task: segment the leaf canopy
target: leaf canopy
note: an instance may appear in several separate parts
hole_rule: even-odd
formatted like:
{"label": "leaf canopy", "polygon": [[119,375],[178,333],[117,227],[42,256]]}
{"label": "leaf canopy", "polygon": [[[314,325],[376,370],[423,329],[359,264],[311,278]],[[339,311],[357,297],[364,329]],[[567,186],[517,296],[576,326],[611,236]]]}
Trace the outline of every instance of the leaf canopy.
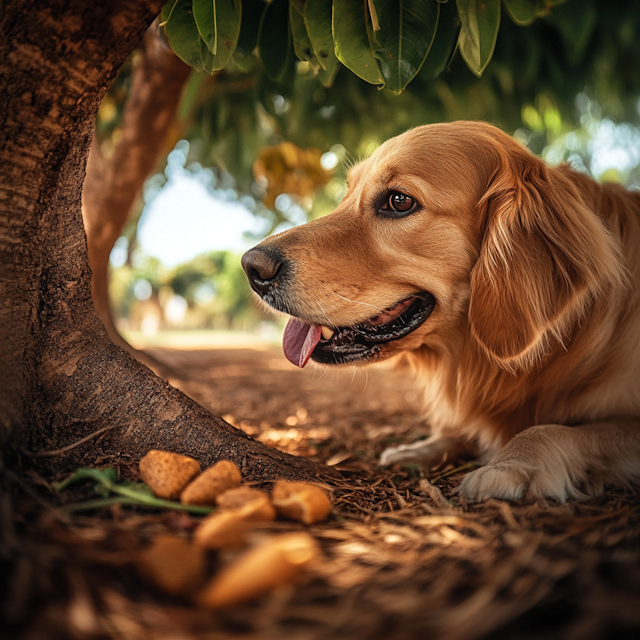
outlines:
{"label": "leaf canopy", "polygon": [[[266,49],[264,29],[260,50],[257,37],[271,3],[266,0],[242,0],[240,32],[234,54],[222,73],[214,80],[194,71],[184,92],[175,134],[193,142],[189,156],[190,167],[204,166],[220,172],[220,183],[261,200],[266,190],[256,177],[252,167],[262,148],[288,141],[303,149],[311,147],[336,154],[344,164],[370,153],[379,143],[409,128],[428,122],[478,118],[498,124],[539,153],[571,128],[580,125],[583,103],[591,104],[595,118],[605,117],[617,122],[640,122],[637,107],[640,85],[640,17],[636,0],[617,0],[615,12],[607,0],[501,0],[499,30],[491,58],[479,77],[470,70],[458,47],[462,24],[456,0],[437,2],[438,17],[433,40],[421,68],[399,96],[390,80],[384,76],[379,58],[386,21],[381,0],[342,0],[342,6],[355,7],[382,80],[371,85],[343,67],[335,55],[334,0],[298,0],[280,3],[281,49],[286,62],[269,75],[261,57]],[[120,72],[100,110],[96,132],[107,144],[119,125],[132,62]],[[177,34],[194,33],[193,3],[172,1],[161,12],[167,36],[173,42]],[[336,178],[314,196],[312,216],[331,210],[342,195]],[[199,32],[195,48],[182,41],[181,58],[193,57],[196,66],[204,71],[210,52]],[[255,210],[272,231],[287,221],[290,214],[280,209],[267,210],[260,201]],[[313,54],[310,58],[299,44],[306,38],[297,16],[302,16]]]}
{"label": "leaf canopy", "polygon": [[[313,71],[325,86],[331,86],[340,62],[362,80],[398,94],[405,90],[424,65],[435,78],[457,49],[470,70],[480,78],[493,56],[500,26],[502,4],[515,25],[530,25],[538,18],[551,15],[555,7],[567,0],[501,0],[463,0],[170,0],[162,9],[161,18],[167,40],[178,56],[195,69],[213,74],[225,67],[237,53],[246,56],[256,51],[269,82],[283,82],[291,71],[294,58],[312,65]],[[557,26],[581,56],[592,31],[596,14],[592,0],[586,0],[577,20],[566,19],[566,14],[559,16]]]}

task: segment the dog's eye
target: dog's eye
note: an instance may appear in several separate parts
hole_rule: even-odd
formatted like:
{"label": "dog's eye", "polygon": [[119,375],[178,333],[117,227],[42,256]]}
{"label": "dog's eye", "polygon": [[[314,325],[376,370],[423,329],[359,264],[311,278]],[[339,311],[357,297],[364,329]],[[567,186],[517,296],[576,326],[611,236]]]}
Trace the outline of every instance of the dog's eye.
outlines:
{"label": "dog's eye", "polygon": [[414,200],[411,197],[401,193],[393,193],[389,198],[388,204],[390,209],[400,212],[406,212],[412,208],[414,204]]}
{"label": "dog's eye", "polygon": [[394,191],[389,194],[387,199],[383,206],[379,210],[382,214],[394,216],[394,214],[398,216],[406,215],[412,212],[416,205],[415,199],[401,192]]}

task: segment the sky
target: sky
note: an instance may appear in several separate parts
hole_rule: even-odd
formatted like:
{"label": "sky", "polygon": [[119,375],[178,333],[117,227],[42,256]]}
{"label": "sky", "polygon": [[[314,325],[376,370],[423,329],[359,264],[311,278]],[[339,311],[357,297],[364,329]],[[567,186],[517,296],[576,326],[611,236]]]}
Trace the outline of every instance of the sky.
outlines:
{"label": "sky", "polygon": [[264,229],[264,221],[254,215],[241,202],[225,200],[225,191],[213,192],[195,176],[186,172],[171,176],[168,182],[146,206],[143,212],[138,232],[139,245],[145,254],[156,257],[169,267],[188,261],[197,254],[217,250],[228,250],[240,254],[258,243],[242,236],[246,232],[258,233]]}

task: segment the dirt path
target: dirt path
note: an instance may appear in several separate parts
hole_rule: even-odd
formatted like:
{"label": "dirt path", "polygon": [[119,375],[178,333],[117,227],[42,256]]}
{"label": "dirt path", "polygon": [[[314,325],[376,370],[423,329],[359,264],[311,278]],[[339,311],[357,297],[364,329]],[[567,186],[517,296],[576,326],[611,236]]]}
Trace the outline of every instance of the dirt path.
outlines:
{"label": "dirt path", "polygon": [[[428,495],[421,490],[418,471],[379,469],[376,458],[384,447],[398,441],[409,442],[426,433],[427,427],[419,416],[420,394],[408,373],[379,368],[322,372],[309,368],[300,370],[287,363],[278,348],[194,351],[157,349],[151,353],[178,371],[173,383],[213,411],[259,439],[296,454],[314,457],[341,469],[343,478],[333,486],[334,509],[328,521],[309,527],[281,521],[260,526],[253,534],[256,540],[285,531],[308,530],[322,547],[322,559],[302,582],[279,589],[255,601],[215,614],[194,607],[188,598],[170,598],[139,577],[135,569],[141,550],[160,533],[189,537],[197,520],[170,512],[153,514],[115,508],[91,515],[70,517],[46,511],[23,495],[13,528],[0,539],[0,574],[4,573],[3,614],[12,633],[4,637],[39,638],[203,640],[379,640],[553,639],[639,638],[640,632],[640,497],[629,492],[609,491],[604,497],[581,504],[509,503],[494,500],[480,505],[462,506],[453,491],[463,473],[440,477],[449,467],[430,475],[436,489]],[[209,559],[213,571],[231,561],[238,552],[224,552]],[[7,538],[26,540],[8,561]]]}
{"label": "dirt path", "polygon": [[382,448],[401,439],[412,440],[425,435],[429,429],[420,414],[420,393],[409,371],[398,371],[388,364],[367,368],[323,369],[312,364],[302,369],[290,364],[284,357],[279,346],[260,349],[224,349],[205,351],[151,350],[152,355],[176,369],[181,376],[171,382],[216,414],[260,440],[285,450],[303,455],[317,455],[323,462],[340,457],[351,462],[361,461],[371,466]]}

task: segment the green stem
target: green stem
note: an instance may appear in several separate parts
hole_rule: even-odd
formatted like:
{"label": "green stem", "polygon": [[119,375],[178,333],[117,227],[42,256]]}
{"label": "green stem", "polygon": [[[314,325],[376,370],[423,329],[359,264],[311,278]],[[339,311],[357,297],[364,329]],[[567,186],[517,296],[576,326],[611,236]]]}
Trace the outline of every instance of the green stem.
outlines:
{"label": "green stem", "polygon": [[120,497],[112,497],[100,499],[90,500],[83,502],[69,504],[61,508],[65,511],[72,512],[86,510],[96,510],[116,504],[135,505],[140,504],[136,501]]}
{"label": "green stem", "polygon": [[126,487],[122,487],[115,485],[110,488],[112,492],[135,501],[136,504],[146,505],[150,507],[161,508],[167,508],[186,511],[196,514],[205,515],[210,513],[214,510],[213,507],[193,505],[188,505],[177,502],[154,497],[143,495]]}
{"label": "green stem", "polygon": [[76,481],[90,479],[98,483],[106,492],[118,494],[119,497],[110,497],[67,505],[65,510],[94,509],[115,504],[125,504],[160,509],[170,509],[184,511],[198,515],[207,515],[213,511],[213,507],[196,505],[187,505],[177,502],[158,498],[150,493],[147,487],[142,491],[134,486],[126,486],[118,485],[109,478],[110,469],[102,470],[88,468],[79,470],[69,478],[55,487],[59,492]]}
{"label": "green stem", "polygon": [[92,500],[66,505],[62,508],[66,511],[71,512],[86,510],[95,510],[117,504],[135,506],[143,508],[168,508],[176,510],[180,510],[197,515],[206,515],[214,510],[210,507],[204,507],[192,505],[184,505],[175,502],[158,499],[151,501],[143,501],[137,498],[133,498],[121,496]]}

